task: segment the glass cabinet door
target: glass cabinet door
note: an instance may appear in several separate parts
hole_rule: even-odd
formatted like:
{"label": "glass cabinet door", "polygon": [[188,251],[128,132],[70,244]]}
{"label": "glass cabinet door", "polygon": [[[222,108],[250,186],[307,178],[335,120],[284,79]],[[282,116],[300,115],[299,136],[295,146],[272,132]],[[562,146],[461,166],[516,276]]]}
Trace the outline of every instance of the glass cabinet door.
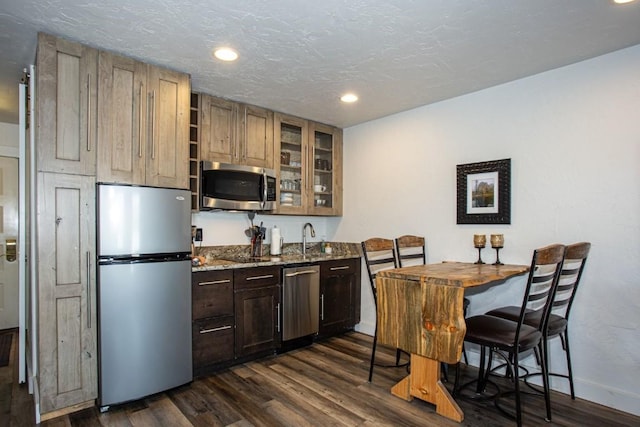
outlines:
{"label": "glass cabinet door", "polygon": [[330,216],[342,214],[342,129],[282,114],[276,112],[274,130],[276,146],[276,151],[281,157],[276,161],[277,171],[280,181],[278,191],[278,206],[274,213],[298,215],[325,215]]}
{"label": "glass cabinet door", "polygon": [[318,208],[332,208],[333,178],[332,165],[333,167],[333,135],[316,130],[314,131],[313,154],[313,182],[314,206]]}
{"label": "glass cabinet door", "polygon": [[278,199],[279,203],[278,213],[304,213],[307,202],[307,177],[305,171],[307,167],[307,161],[305,157],[307,141],[307,128],[306,121],[292,117],[276,115],[276,138],[279,134],[280,155],[279,160],[279,174],[280,178]]}
{"label": "glass cabinet door", "polygon": [[310,201],[310,211],[315,214],[324,215],[341,215],[342,207],[342,191],[341,186],[342,178],[340,161],[342,157],[341,130],[331,126],[310,122],[310,141],[312,158],[310,160],[311,180],[312,178],[311,193],[314,199]]}

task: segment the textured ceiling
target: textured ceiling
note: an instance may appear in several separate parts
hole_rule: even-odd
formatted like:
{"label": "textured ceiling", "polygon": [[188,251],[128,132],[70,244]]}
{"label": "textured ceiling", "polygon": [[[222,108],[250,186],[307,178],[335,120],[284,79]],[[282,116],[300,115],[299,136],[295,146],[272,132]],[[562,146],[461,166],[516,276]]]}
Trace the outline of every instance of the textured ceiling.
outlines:
{"label": "textured ceiling", "polygon": [[[23,68],[34,62],[37,31],[42,31],[192,74],[192,89],[343,127],[349,126],[545,71],[640,43],[640,2],[617,6],[609,0],[352,0],[216,0],[0,0],[0,121],[17,123],[17,87]],[[231,64],[211,59],[212,48],[229,44],[241,54],[239,60]],[[346,90],[359,94],[359,102],[349,105],[341,104],[337,98]]]}

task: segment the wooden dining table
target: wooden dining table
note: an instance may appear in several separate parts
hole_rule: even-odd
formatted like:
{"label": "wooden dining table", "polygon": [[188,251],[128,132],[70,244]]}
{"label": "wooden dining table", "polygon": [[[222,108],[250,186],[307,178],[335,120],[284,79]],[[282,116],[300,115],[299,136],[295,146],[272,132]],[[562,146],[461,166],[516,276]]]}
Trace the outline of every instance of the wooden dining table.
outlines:
{"label": "wooden dining table", "polygon": [[419,265],[380,271],[376,277],[377,299],[377,343],[404,350],[410,354],[410,374],[392,387],[391,394],[409,401],[415,397],[434,404],[438,414],[459,422],[464,419],[464,413],[440,380],[441,361],[452,365],[460,360],[466,327],[463,308],[464,290],[471,287],[484,286],[500,283],[529,271],[529,265],[500,265],[457,262],[445,262],[436,264]]}

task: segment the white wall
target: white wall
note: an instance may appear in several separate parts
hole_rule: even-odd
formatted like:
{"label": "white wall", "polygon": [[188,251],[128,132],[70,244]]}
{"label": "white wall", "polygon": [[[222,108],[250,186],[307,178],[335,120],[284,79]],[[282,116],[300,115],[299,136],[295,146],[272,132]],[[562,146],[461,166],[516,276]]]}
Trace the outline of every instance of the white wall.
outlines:
{"label": "white wall", "polygon": [[[569,323],[577,396],[640,415],[640,331],[640,286],[638,270],[640,263],[640,93],[640,45],[608,55],[496,87],[349,128],[344,132],[344,218],[329,221],[330,227],[336,227],[335,240],[360,241],[373,236],[393,237],[410,232],[427,236],[429,261],[453,260],[474,261],[478,256],[472,245],[473,233],[504,233],[506,246],[499,256],[506,263],[530,264],[532,249],[556,242],[591,241],[592,251]],[[456,225],[456,164],[512,158],[512,225]],[[472,296],[471,315],[493,307],[520,301],[524,279],[520,278]],[[363,309],[360,330],[372,334],[376,318],[366,273],[363,269]],[[564,356],[557,342],[552,343],[552,370],[565,371]],[[490,248],[483,251],[483,258],[492,263],[496,254]],[[568,390],[565,380],[553,382],[554,389]]]}
{"label": "white wall", "polygon": [[[202,246],[233,245],[250,245],[250,240],[243,231],[250,227],[250,221],[246,213],[236,212],[208,211],[192,214],[192,224],[203,229],[203,237]],[[263,226],[268,229],[266,243],[270,243],[270,230],[275,224],[280,230],[285,243],[302,242],[302,228],[306,222],[310,222],[313,226],[316,233],[315,239],[311,237],[307,230],[307,242],[318,242],[324,239],[328,241],[334,241],[335,227],[327,226],[329,220],[324,217],[316,217],[271,215],[264,213],[257,213],[253,221],[256,226],[263,222]]]}
{"label": "white wall", "polygon": [[0,156],[13,157],[18,157],[19,153],[18,149],[19,143],[19,126],[15,124],[0,122]]}

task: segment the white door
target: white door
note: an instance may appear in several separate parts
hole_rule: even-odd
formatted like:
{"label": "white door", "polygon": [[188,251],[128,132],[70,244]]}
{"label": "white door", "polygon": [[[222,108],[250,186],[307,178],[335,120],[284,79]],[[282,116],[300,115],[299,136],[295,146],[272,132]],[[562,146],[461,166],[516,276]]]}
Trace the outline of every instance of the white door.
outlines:
{"label": "white door", "polygon": [[18,158],[0,157],[0,330],[18,327],[19,301],[18,250],[18,239]]}

